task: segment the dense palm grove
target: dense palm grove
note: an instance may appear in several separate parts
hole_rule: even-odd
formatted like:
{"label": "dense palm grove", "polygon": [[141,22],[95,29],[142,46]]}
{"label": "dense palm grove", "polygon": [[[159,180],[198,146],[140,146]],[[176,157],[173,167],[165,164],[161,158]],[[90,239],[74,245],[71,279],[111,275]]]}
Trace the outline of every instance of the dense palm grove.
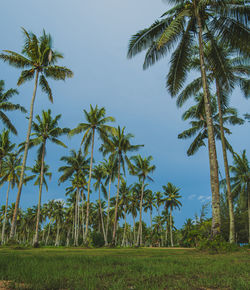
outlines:
{"label": "dense palm grove", "polygon": [[[0,185],[7,184],[6,203],[2,205],[0,215],[1,243],[6,244],[16,242],[29,245],[82,246],[80,245],[105,246],[198,246],[202,241],[219,237],[231,243],[250,243],[250,168],[246,150],[236,153],[230,142],[230,125],[243,125],[249,122],[249,113],[239,117],[236,108],[230,107],[230,97],[238,87],[245,97],[249,98],[249,30],[247,26],[249,15],[249,5],[242,1],[177,1],[171,1],[173,6],[151,25],[132,36],[128,47],[128,59],[146,50],[144,70],[166,56],[171,55],[166,86],[172,97],[177,97],[177,106],[181,108],[186,101],[193,100],[193,105],[183,113],[183,121],[189,121],[190,128],[178,134],[179,139],[192,139],[186,154],[190,156],[206,145],[208,149],[212,203],[212,218],[207,217],[210,204],[203,206],[200,214],[187,220],[180,230],[175,227],[174,217],[176,210],[182,210],[181,189],[170,181],[163,185],[158,185],[158,192],[151,191],[152,174],[156,167],[152,156],[140,156],[141,144],[134,144],[134,136],[123,127],[113,125],[115,118],[107,115],[105,107],[91,106],[83,109],[83,118],[75,128],[60,128],[61,115],[53,115],[52,109],[34,113],[34,107],[38,87],[53,102],[53,93],[47,79],[62,80],[73,77],[73,72],[68,68],[56,64],[64,56],[53,49],[51,36],[44,31],[41,38],[23,28],[24,44],[20,54],[6,49],[0,55],[0,59],[12,66],[21,70],[17,85],[33,80],[34,86],[29,113],[26,141],[18,145],[12,143],[18,130],[5,112],[12,111],[28,112],[23,106],[11,103],[11,98],[19,92],[15,89],[6,89],[4,80],[0,81],[0,117],[3,128],[0,137]],[[75,135],[81,135],[81,140],[78,150],[69,150],[67,155],[61,157],[62,166],[58,170],[60,174],[58,184],[67,183],[65,195],[66,202],[59,200],[52,200],[42,205],[42,192],[49,187],[49,179],[53,178],[46,155],[47,145],[52,143],[59,148],[69,146],[60,140],[63,135],[73,139]],[[23,210],[19,207],[23,186],[31,182],[37,187],[37,205]],[[29,151],[33,147],[37,149],[37,158],[31,168],[26,165]],[[218,168],[218,146],[222,146],[222,158],[224,162],[224,178],[219,175],[223,170]],[[16,189],[16,203],[8,204],[9,193]],[[132,184],[128,183],[129,175],[136,176],[137,182]],[[104,158],[98,162],[94,159],[98,150]],[[186,80],[190,74],[192,78],[188,84]],[[228,154],[233,161],[229,166]],[[148,223],[142,221],[147,216]]]}

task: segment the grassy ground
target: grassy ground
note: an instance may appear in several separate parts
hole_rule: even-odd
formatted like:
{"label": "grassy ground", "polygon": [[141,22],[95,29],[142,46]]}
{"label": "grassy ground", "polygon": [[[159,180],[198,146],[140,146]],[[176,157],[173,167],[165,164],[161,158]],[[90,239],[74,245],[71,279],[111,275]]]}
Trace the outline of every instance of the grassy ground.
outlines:
{"label": "grassy ground", "polygon": [[[0,280],[5,281],[12,281],[11,287],[21,287],[25,286],[31,289],[241,289],[250,289],[249,264],[249,252],[238,252],[231,254],[210,255],[193,250],[161,249],[54,249],[45,248],[39,249],[13,250],[4,248],[0,250]],[[23,284],[14,284],[14,282],[19,283]]]}

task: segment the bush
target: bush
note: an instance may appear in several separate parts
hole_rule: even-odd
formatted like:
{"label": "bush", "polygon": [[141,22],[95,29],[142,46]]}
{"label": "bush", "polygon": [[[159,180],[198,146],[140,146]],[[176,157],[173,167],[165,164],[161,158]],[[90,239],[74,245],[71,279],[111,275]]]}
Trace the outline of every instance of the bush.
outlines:
{"label": "bush", "polygon": [[103,247],[105,244],[105,242],[102,234],[98,232],[92,232],[91,235],[91,245],[94,247]]}
{"label": "bush", "polygon": [[212,239],[204,239],[200,240],[198,247],[199,250],[207,251],[211,253],[221,253],[234,252],[240,250],[240,248],[235,244],[231,244],[227,242],[219,235]]}

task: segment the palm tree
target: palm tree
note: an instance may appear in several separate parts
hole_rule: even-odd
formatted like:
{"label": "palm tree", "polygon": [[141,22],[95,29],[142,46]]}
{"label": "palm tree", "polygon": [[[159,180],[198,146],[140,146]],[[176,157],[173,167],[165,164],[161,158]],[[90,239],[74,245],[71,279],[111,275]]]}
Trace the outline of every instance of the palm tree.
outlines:
{"label": "palm tree", "polygon": [[106,125],[106,123],[115,121],[114,117],[106,117],[106,111],[104,107],[98,108],[98,106],[94,107],[90,106],[90,112],[83,110],[87,123],[81,123],[74,129],[69,132],[70,137],[71,136],[85,132],[80,145],[84,144],[84,150],[86,155],[90,146],[91,146],[91,155],[89,173],[88,187],[87,208],[86,223],[86,227],[85,244],[87,241],[88,229],[89,217],[89,213],[90,191],[90,187],[92,171],[93,159],[94,143],[95,133],[97,132],[101,139],[106,139],[107,133],[112,131],[113,127]]}
{"label": "palm tree", "polygon": [[[38,151],[38,156],[41,167],[39,186],[39,195],[38,208],[36,226],[36,230],[34,240],[34,245],[38,246],[38,238],[39,224],[41,205],[41,200],[43,183],[44,175],[43,177],[44,169],[44,161],[46,153],[46,149],[47,141],[50,141],[67,149],[67,146],[61,141],[57,138],[69,132],[69,128],[62,128],[58,127],[58,123],[62,115],[57,115],[54,119],[51,115],[51,110],[47,111],[42,111],[42,119],[38,114],[36,117],[37,123],[35,122],[32,123],[32,128],[34,132],[31,135],[32,138],[34,135],[34,138],[30,139],[29,148],[40,145]],[[24,143],[20,144],[22,151],[26,145]]]}
{"label": "palm tree", "polygon": [[[223,156],[227,190],[227,194],[229,207],[230,230],[229,239],[230,243],[235,243],[235,233],[234,214],[232,197],[230,181],[228,161],[226,149],[227,149],[227,140],[225,139],[224,128],[223,124],[224,120],[223,115],[228,106],[228,95],[235,84],[239,86],[246,98],[249,97],[249,80],[244,77],[249,75],[249,66],[245,58],[237,56],[235,57],[233,52],[223,44],[221,44],[209,34],[210,41],[204,48],[204,53],[206,64],[208,71],[208,82],[210,86],[215,82],[218,110],[218,119],[219,123]],[[177,98],[177,106],[181,107],[188,98],[193,97],[193,94],[198,92],[202,87],[201,77],[194,80],[189,84],[186,87]],[[190,69],[196,70],[199,69],[199,51],[196,46],[194,49],[194,55],[191,61]]]}
{"label": "palm tree", "polygon": [[99,196],[98,200],[101,223],[103,234],[104,239],[106,246],[107,244],[107,238],[104,224],[103,213],[103,209],[101,203],[101,187],[105,197],[106,199],[107,197],[106,191],[103,185],[102,180],[104,176],[104,173],[103,168],[101,164],[99,164],[95,166],[93,170],[93,177],[96,181],[96,183],[94,185],[94,189],[97,190],[98,190]]}
{"label": "palm tree", "polygon": [[0,118],[3,123],[7,128],[9,130],[14,134],[17,135],[17,131],[15,127],[10,120],[6,115],[4,112],[7,111],[20,111],[24,113],[26,113],[27,112],[25,108],[18,104],[14,104],[9,101],[9,99],[18,94],[18,91],[14,89],[10,89],[5,92],[4,91],[5,82],[2,80],[0,80]]}
{"label": "palm tree", "polygon": [[178,209],[182,205],[180,201],[178,199],[182,197],[179,194],[180,188],[177,188],[176,186],[169,182],[167,185],[168,186],[162,186],[163,190],[164,190],[163,193],[165,196],[164,200],[165,204],[166,211],[168,211],[169,208],[170,210],[169,214],[170,222],[170,236],[171,244],[172,248],[174,246],[173,241],[172,227],[173,229],[172,213],[173,209],[177,207]]}
{"label": "palm tree", "polygon": [[38,38],[34,33],[28,33],[23,27],[24,37],[24,46],[21,54],[8,50],[4,50],[4,53],[0,54],[0,59],[19,69],[24,69],[21,74],[16,85],[20,85],[35,77],[35,81],[33,93],[30,108],[29,122],[26,140],[25,144],[23,161],[15,207],[15,211],[13,217],[11,229],[10,238],[13,238],[16,226],[17,216],[17,212],[19,205],[21,194],[28,151],[31,130],[33,118],[33,112],[38,83],[39,79],[39,84],[42,90],[47,94],[50,101],[53,102],[53,97],[51,89],[46,78],[51,78],[55,80],[64,80],[68,77],[72,77],[73,75],[72,71],[65,67],[55,65],[59,59],[63,58],[62,54],[52,49],[52,40],[51,36],[43,31],[42,37]]}
{"label": "palm tree", "polygon": [[65,214],[64,203],[61,201],[58,200],[54,202],[54,204],[53,217],[56,223],[56,235],[55,246],[59,246],[60,244],[60,230],[63,224],[63,222]]}
{"label": "palm tree", "polygon": [[[78,210],[79,202],[79,192],[80,186],[79,182],[85,177],[86,172],[89,168],[89,159],[86,159],[86,156],[83,156],[81,150],[79,150],[77,154],[75,150],[71,150],[70,152],[70,156],[63,156],[60,161],[65,161],[67,165],[63,166],[58,169],[58,171],[63,173],[61,177],[59,179],[59,184],[66,181],[71,178],[74,177],[77,191],[76,194],[75,215],[75,246],[79,245],[78,244],[78,238],[77,240],[78,232],[78,214],[76,214],[80,211]],[[86,231],[85,234],[86,236]]]}
{"label": "palm tree", "polygon": [[121,246],[125,246],[126,234],[127,226],[127,222],[126,220],[129,206],[131,190],[131,186],[128,186],[125,180],[123,179],[122,179],[119,192],[119,202],[118,200],[119,207],[121,207],[123,211],[124,215],[124,229],[122,242]]}
{"label": "palm tree", "polygon": [[139,193],[136,189],[136,185],[134,185],[131,190],[132,193],[131,194],[129,200],[128,208],[128,212],[132,214],[133,220],[133,235],[134,233],[133,242],[135,246],[136,240],[135,223],[135,218],[137,217],[137,213],[140,207],[139,197],[140,191]]}
{"label": "palm tree", "polygon": [[140,209],[139,228],[137,238],[137,246],[141,245],[142,243],[142,237],[140,240],[140,232],[142,229],[142,211],[144,192],[144,184],[146,179],[153,181],[153,179],[148,175],[151,173],[155,170],[156,166],[150,164],[153,159],[153,157],[151,156],[143,158],[142,159],[141,155],[139,155],[131,157],[131,161],[135,163],[131,166],[131,173],[134,175],[138,176],[140,182],[141,181],[142,183],[140,201]]}
{"label": "palm tree", "polygon": [[8,181],[8,187],[6,195],[6,203],[4,216],[2,229],[2,233],[1,240],[3,244],[4,242],[5,232],[5,228],[7,216],[8,203],[10,187],[13,189],[18,183],[19,181],[21,165],[21,156],[19,156],[15,153],[16,154],[9,154],[3,164],[3,172],[2,177],[0,183],[1,184]]}
{"label": "palm tree", "polygon": [[44,153],[42,159],[39,158],[36,162],[35,165],[31,168],[29,168],[32,174],[31,178],[36,180],[35,181],[34,185],[38,185],[39,187],[39,196],[37,209],[36,226],[35,233],[33,241],[33,245],[37,248],[39,242],[38,240],[39,228],[41,209],[41,204],[42,188],[44,184],[46,188],[46,191],[48,191],[48,185],[46,180],[45,177],[49,177],[50,181],[51,180],[52,174],[49,170],[49,166],[45,164],[44,159]]}
{"label": "palm tree", "polygon": [[244,150],[241,155],[234,153],[233,158],[233,165],[229,167],[231,173],[233,177],[231,177],[232,187],[232,192],[233,196],[238,197],[242,197],[246,200],[248,204],[248,208],[249,238],[249,245],[250,243],[250,169],[249,162],[246,155],[246,150]]}
{"label": "palm tree", "polygon": [[141,147],[144,145],[133,145],[130,143],[130,139],[134,137],[132,134],[125,134],[125,128],[124,126],[121,130],[120,126],[115,130],[113,130],[112,135],[110,135],[108,139],[106,139],[104,144],[101,146],[100,151],[102,151],[104,155],[104,156],[110,152],[115,164],[117,164],[118,171],[117,178],[118,179],[117,184],[117,190],[115,208],[114,222],[114,226],[112,240],[112,244],[114,247],[115,243],[117,224],[117,219],[118,201],[119,195],[120,183],[121,165],[123,169],[124,174],[125,172],[125,161],[130,167],[131,165],[130,161],[127,155],[127,153],[131,152],[136,151]]}
{"label": "palm tree", "polygon": [[145,213],[146,212],[149,210],[150,214],[150,225],[152,231],[152,216],[153,208],[156,208],[157,207],[155,201],[156,203],[156,199],[152,191],[153,190],[148,190],[146,195],[145,196],[145,201],[143,205]]}
{"label": "palm tree", "polygon": [[[184,131],[178,135],[178,139],[185,139],[190,138],[196,135],[194,140],[187,151],[187,155],[190,156],[194,154],[198,151],[200,147],[205,146],[204,140],[208,138],[207,125],[204,105],[204,101],[203,94],[200,94],[194,97],[196,104],[190,108],[182,115],[182,119],[185,120],[191,119],[191,128]],[[245,121],[237,116],[237,110],[233,108],[225,108],[223,111],[223,124],[240,125]],[[213,122],[214,126],[214,130],[215,138],[221,140],[221,133],[220,126],[219,115],[217,111],[217,103],[215,97],[211,97],[211,109]],[[226,138],[225,140],[226,148],[233,152],[233,150]],[[231,132],[227,127],[223,127],[224,132],[231,135]]]}
{"label": "palm tree", "polygon": [[[217,155],[214,134],[214,130],[211,113],[211,108],[208,83],[207,80],[207,69],[204,54],[204,37],[209,37],[208,30],[212,36],[220,36],[220,41],[234,49],[238,49],[242,53],[249,56],[248,43],[249,35],[247,27],[248,15],[247,11],[250,8],[241,1],[232,2],[216,1],[183,0],[185,1],[176,0],[172,2],[176,5],[163,14],[161,20],[156,22],[148,28],[144,29],[133,35],[130,41],[128,53],[128,57],[131,58],[143,50],[147,49],[144,65],[144,70],[168,54],[170,49],[176,47],[170,61],[170,69],[167,78],[167,86],[172,96],[175,96],[181,89],[185,81],[189,68],[190,61],[192,54],[192,49],[194,42],[198,43],[201,78],[203,90],[208,134],[210,171],[210,178],[212,197],[212,235],[215,236],[220,233],[220,214],[219,181]],[[204,30],[206,30],[206,34],[204,35]]]}
{"label": "palm tree", "polygon": [[[111,183],[115,181],[115,179],[117,176],[117,165],[114,161],[114,157],[113,159],[111,155],[108,159],[109,160],[105,159],[103,160],[105,161],[101,162],[103,170],[104,178],[106,178],[105,185],[109,184],[108,185],[108,203],[107,214],[106,233],[106,237],[108,237],[108,232],[110,216],[110,199],[111,187]],[[105,246],[109,245],[108,244],[108,240],[106,245],[105,243]]]}
{"label": "palm tree", "polygon": [[160,216],[160,206],[161,206],[163,202],[162,201],[163,196],[161,192],[157,191],[155,194],[155,199],[157,208],[158,216]]}

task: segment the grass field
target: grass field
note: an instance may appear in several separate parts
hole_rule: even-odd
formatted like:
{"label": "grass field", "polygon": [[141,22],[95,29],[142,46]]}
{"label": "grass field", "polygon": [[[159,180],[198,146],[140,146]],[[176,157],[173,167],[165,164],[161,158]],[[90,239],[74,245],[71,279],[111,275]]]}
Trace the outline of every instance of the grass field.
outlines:
{"label": "grass field", "polygon": [[195,250],[169,249],[67,249],[53,249],[45,248],[39,249],[13,250],[5,248],[0,249],[0,281],[12,281],[8,283],[10,288],[49,289],[241,289],[250,289],[249,265],[250,259],[247,251],[230,254],[211,255],[199,252]]}

